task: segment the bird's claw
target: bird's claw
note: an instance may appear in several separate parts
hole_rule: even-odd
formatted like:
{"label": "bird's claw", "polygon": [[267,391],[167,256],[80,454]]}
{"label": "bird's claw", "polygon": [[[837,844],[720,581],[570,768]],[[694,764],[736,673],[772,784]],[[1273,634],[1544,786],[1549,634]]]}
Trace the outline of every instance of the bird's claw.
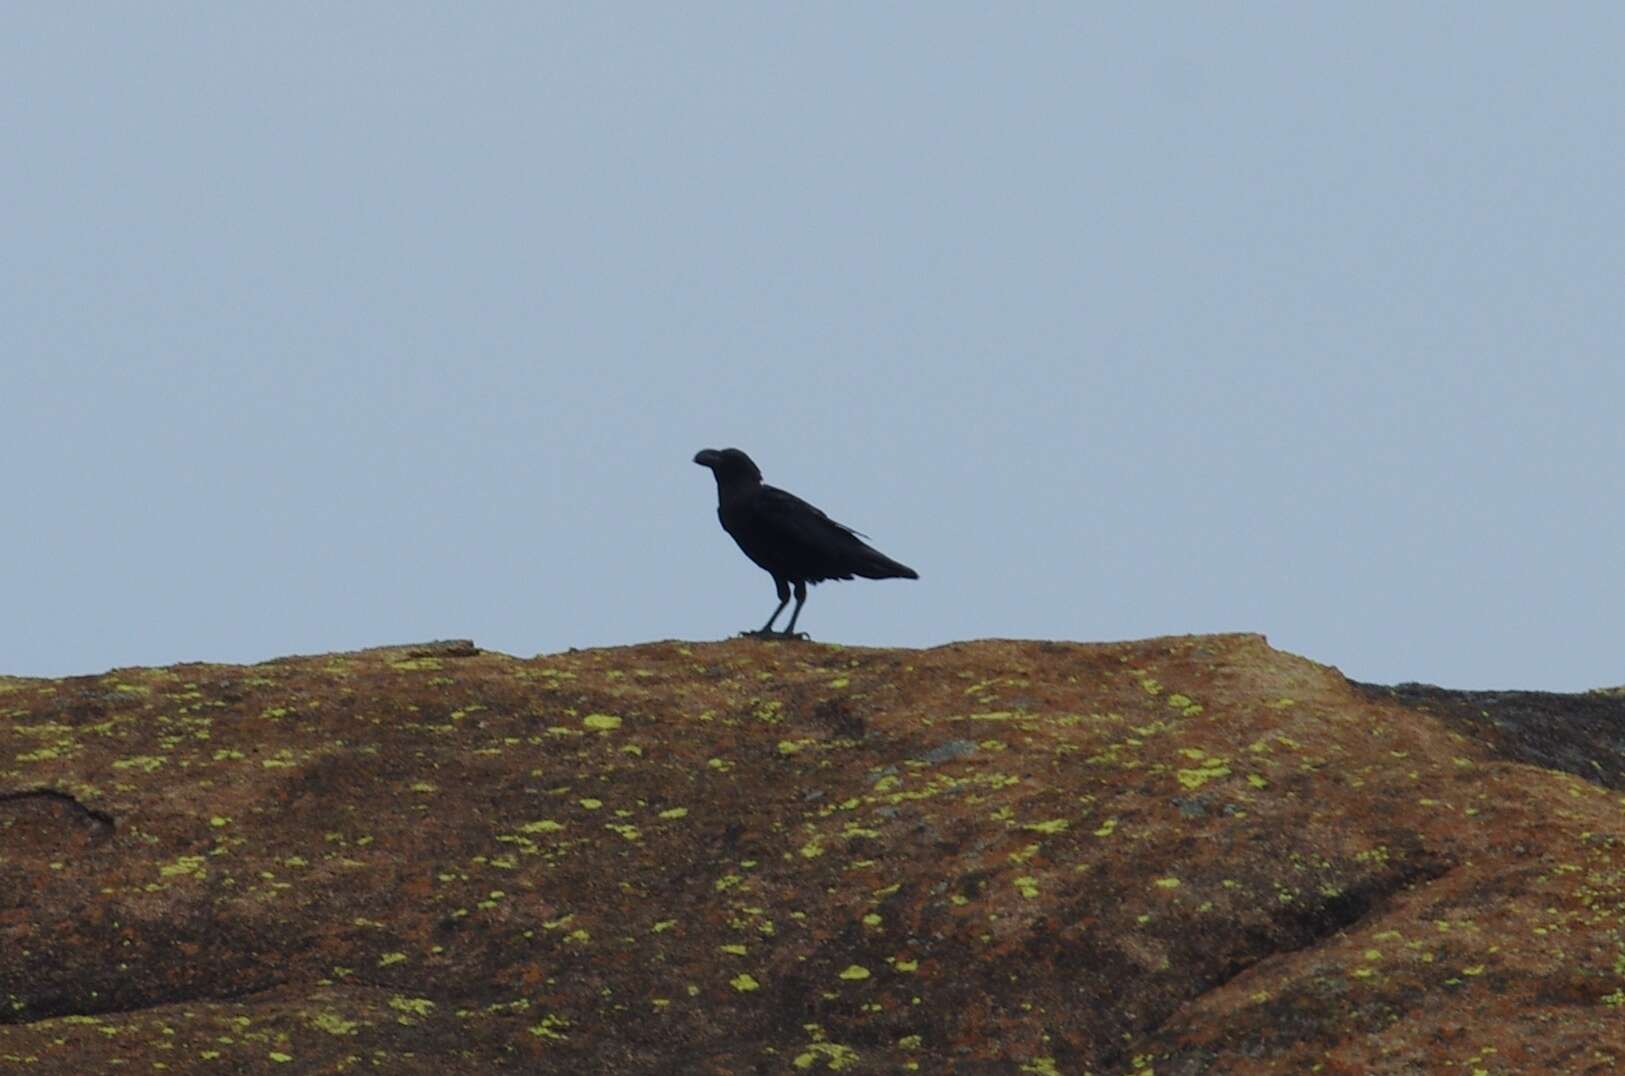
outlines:
{"label": "bird's claw", "polygon": [[762,640],[785,641],[811,641],[809,633],[803,632],[773,631],[762,629],[741,631],[737,637]]}

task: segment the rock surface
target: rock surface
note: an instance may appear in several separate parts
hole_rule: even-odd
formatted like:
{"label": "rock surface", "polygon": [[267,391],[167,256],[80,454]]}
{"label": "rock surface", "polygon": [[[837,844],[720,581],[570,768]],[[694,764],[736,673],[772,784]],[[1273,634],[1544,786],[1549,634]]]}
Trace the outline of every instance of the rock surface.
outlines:
{"label": "rock surface", "polygon": [[1625,1066],[1625,796],[1625,697],[1518,695],[1510,705],[1423,687],[1369,688],[1245,634],[1096,645],[986,640],[915,652],[753,642],[665,643],[517,659],[454,643],[280,660],[250,667],[184,665],[54,681],[0,677],[0,1072],[849,1072],[1205,1073],[1610,1072]]}

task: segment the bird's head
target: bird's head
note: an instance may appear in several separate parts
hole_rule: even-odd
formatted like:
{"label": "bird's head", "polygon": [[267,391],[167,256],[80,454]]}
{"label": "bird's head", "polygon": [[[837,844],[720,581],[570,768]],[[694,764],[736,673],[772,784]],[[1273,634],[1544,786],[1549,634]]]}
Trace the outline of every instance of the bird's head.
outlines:
{"label": "bird's head", "polygon": [[747,454],[736,448],[703,449],[694,456],[693,461],[712,470],[719,484],[743,481],[760,482],[762,477],[761,472]]}

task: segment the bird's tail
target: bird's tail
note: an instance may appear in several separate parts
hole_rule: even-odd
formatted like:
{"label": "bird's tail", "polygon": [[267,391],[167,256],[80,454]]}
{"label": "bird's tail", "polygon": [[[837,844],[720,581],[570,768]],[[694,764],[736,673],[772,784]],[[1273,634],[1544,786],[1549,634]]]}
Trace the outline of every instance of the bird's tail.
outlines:
{"label": "bird's tail", "polygon": [[895,578],[918,579],[918,572],[884,555],[868,546],[864,546],[864,552],[861,562],[853,567],[855,574],[867,579],[878,579]]}

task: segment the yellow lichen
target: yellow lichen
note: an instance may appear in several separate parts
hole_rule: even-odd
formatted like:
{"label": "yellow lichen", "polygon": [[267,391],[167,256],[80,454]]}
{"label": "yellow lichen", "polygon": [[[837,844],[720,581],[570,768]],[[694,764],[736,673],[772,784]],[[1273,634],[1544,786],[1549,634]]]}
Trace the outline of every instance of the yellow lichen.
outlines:
{"label": "yellow lichen", "polygon": [[150,773],[163,766],[167,761],[167,756],[148,756],[142,755],[116,760],[111,765],[116,769],[139,769],[145,772]]}
{"label": "yellow lichen", "polygon": [[841,1044],[826,1042],[816,1042],[811,1044],[793,1059],[792,1064],[796,1069],[809,1069],[821,1058],[830,1071],[842,1071],[858,1063],[859,1055],[851,1048]]}
{"label": "yellow lichen", "polygon": [[171,863],[160,866],[160,873],[162,877],[173,877],[187,875],[202,877],[206,872],[204,868],[205,856],[181,856]]}
{"label": "yellow lichen", "polygon": [[567,1019],[555,1014],[549,1013],[544,1015],[539,1023],[528,1028],[531,1034],[541,1038],[559,1041],[566,1041],[569,1037],[560,1030],[571,1026],[571,1022]]}
{"label": "yellow lichen", "polygon": [[325,1010],[311,1018],[310,1023],[317,1028],[335,1036],[350,1035],[360,1025],[356,1022],[347,1020],[335,1012]]}
{"label": "yellow lichen", "polygon": [[1225,759],[1210,759],[1201,767],[1178,770],[1176,774],[1179,783],[1189,789],[1196,789],[1212,780],[1230,775],[1231,771],[1225,763]]}

